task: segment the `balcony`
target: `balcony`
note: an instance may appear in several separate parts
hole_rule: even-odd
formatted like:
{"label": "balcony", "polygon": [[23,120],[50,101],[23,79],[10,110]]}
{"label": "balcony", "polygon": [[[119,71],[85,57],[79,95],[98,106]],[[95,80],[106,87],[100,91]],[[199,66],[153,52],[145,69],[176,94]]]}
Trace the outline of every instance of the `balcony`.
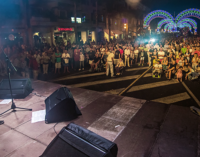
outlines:
{"label": "balcony", "polygon": [[38,17],[36,17],[32,16],[30,20],[30,25],[33,26],[46,26],[51,25],[51,23],[50,18]]}
{"label": "balcony", "polygon": [[1,21],[2,28],[3,27],[10,28],[21,27],[25,27],[25,20],[23,20],[17,19],[19,20],[13,19],[6,19],[5,21]]}

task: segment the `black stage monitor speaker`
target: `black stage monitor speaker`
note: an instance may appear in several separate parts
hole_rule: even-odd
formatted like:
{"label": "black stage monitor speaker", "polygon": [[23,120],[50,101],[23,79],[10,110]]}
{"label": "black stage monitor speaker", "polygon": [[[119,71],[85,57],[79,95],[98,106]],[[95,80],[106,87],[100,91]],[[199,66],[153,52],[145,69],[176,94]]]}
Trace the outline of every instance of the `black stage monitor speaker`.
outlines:
{"label": "black stage monitor speaker", "polygon": [[60,132],[47,147],[41,157],[117,157],[118,148],[116,144],[92,132],[73,123],[70,123],[68,126],[63,128]]}
{"label": "black stage monitor speaker", "polygon": [[[12,90],[13,98],[17,99],[21,99],[26,97],[27,96],[33,91],[32,86],[30,79],[11,79],[11,86]],[[0,83],[0,99],[11,98],[10,88],[9,84],[9,80],[7,79],[3,79]]]}
{"label": "black stage monitor speaker", "polygon": [[45,100],[46,107],[46,111],[45,122],[48,123],[60,122],[64,121],[68,121],[72,120],[76,118],[80,115],[82,115],[75,102],[71,93],[69,89],[65,87],[64,87],[57,90],[52,94]]}

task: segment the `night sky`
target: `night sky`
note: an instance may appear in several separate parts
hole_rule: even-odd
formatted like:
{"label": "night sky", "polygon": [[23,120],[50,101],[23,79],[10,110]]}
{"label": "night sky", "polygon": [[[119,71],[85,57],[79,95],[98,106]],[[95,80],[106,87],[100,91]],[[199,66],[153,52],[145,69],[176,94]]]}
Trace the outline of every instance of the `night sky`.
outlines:
{"label": "night sky", "polygon": [[[191,8],[195,8],[200,9],[200,0],[142,0],[141,3],[148,7],[151,11],[156,10],[164,10],[168,12],[174,16],[174,12],[176,17],[181,11]],[[161,19],[155,19],[150,23],[150,27],[151,26],[153,30],[155,26]],[[197,21],[198,27],[198,31],[200,31],[200,19],[194,18],[193,19]]]}

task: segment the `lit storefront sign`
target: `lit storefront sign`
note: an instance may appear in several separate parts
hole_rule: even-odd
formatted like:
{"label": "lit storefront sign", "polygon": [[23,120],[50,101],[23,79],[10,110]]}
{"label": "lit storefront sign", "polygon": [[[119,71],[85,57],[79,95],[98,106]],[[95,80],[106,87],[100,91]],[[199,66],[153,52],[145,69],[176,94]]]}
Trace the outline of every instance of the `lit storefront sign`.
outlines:
{"label": "lit storefront sign", "polygon": [[58,28],[58,31],[74,31],[74,28]]}

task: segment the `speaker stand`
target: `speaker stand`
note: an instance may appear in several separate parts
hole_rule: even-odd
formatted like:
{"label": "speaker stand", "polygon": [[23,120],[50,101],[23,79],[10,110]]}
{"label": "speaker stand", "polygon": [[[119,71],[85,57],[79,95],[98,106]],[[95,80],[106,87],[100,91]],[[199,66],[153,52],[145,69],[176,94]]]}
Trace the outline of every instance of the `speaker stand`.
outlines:
{"label": "speaker stand", "polygon": [[14,109],[20,109],[30,111],[32,111],[32,109],[18,107],[17,108],[13,100],[13,96],[12,91],[10,77],[10,66],[16,71],[17,71],[13,64],[11,62],[8,57],[3,50],[2,48],[3,53],[4,53],[7,65],[7,71],[9,83],[9,85],[12,101],[11,108],[7,110],[0,114],[0,116],[1,116],[7,112],[11,110],[13,110],[10,112],[14,112],[18,111]]}

